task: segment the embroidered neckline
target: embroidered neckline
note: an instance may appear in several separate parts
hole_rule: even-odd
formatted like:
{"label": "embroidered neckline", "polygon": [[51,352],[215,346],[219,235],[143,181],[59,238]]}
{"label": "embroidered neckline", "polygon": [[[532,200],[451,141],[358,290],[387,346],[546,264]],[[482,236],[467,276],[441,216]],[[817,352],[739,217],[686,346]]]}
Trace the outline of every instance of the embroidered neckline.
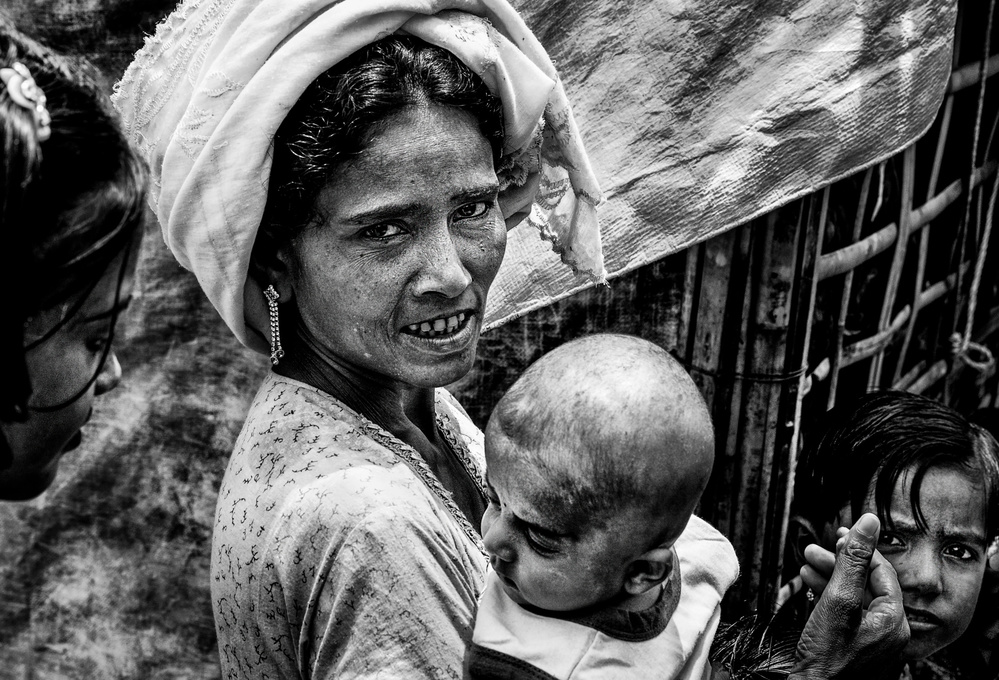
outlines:
{"label": "embroidered neckline", "polygon": [[[442,503],[458,525],[483,556],[488,556],[478,532],[472,525],[454,500],[453,494],[444,487],[425,460],[415,449],[362,415],[354,412],[361,421],[368,435],[378,443],[388,449],[409,466]],[[435,398],[435,414],[438,431],[443,435],[447,451],[461,462],[464,469],[480,494],[485,498],[485,489],[464,443],[452,432],[449,419],[437,411],[437,401]]]}
{"label": "embroidered neckline", "polygon": [[[390,451],[413,471],[446,508],[453,519],[483,556],[488,557],[478,531],[472,525],[454,500],[453,495],[442,484],[421,455],[412,447],[335,397],[307,383],[271,371],[265,380],[271,380],[276,383],[286,383],[297,389],[306,388],[357,418],[361,427],[370,438]],[[440,413],[439,406],[443,400],[435,389],[434,405],[436,425],[446,444],[447,451],[459,461],[483,499],[487,498],[484,483],[465,444],[454,431],[458,427],[452,424],[449,415]]]}

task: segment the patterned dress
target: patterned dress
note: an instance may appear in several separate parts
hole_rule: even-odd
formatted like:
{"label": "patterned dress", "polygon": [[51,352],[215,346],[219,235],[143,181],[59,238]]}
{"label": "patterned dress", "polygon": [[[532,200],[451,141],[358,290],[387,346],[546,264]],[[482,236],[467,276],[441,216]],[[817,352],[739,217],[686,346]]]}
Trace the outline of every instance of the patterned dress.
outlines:
{"label": "patterned dress", "polygon": [[[484,582],[486,563],[475,530],[459,520],[427,483],[437,483],[408,446],[318,389],[271,373],[254,400],[223,479],[217,509],[212,551],[212,597],[224,678],[461,678],[462,654],[471,636],[473,611]],[[477,483],[483,470],[482,435],[446,390],[436,391],[438,426]]]}

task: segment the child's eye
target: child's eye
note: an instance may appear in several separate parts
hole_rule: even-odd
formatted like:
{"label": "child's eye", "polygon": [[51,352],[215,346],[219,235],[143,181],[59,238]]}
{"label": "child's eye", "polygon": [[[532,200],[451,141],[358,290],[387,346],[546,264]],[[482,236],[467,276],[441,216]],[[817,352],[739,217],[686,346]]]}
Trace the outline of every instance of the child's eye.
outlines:
{"label": "child's eye", "polygon": [[94,354],[102,354],[105,350],[108,344],[108,339],[105,335],[98,338],[93,338],[86,341],[86,347],[88,351]]}
{"label": "child's eye", "polygon": [[532,527],[527,527],[525,533],[528,542],[532,549],[543,556],[552,556],[556,554],[560,551],[560,545],[558,540]]}
{"label": "child's eye", "polygon": [[358,234],[364,238],[382,241],[406,233],[404,229],[399,225],[394,223],[381,223],[364,228]]}
{"label": "child's eye", "polygon": [[483,201],[477,201],[479,202],[470,203],[460,206],[454,213],[455,217],[462,219],[469,219],[479,217],[486,213],[490,205],[491,204]]}
{"label": "child's eye", "polygon": [[878,545],[878,549],[883,552],[887,549],[896,549],[905,547],[904,542],[897,536],[889,532],[882,532],[879,539]]}
{"label": "child's eye", "polygon": [[957,559],[963,561],[975,560],[977,557],[976,552],[966,546],[959,544],[953,544],[945,547],[943,553],[945,556]]}

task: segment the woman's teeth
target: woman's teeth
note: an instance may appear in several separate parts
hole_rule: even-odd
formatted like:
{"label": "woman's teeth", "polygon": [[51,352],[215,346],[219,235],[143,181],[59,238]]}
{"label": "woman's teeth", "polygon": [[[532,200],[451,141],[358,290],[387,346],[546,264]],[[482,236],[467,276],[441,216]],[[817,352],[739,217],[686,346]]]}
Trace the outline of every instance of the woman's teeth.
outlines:
{"label": "woman's teeth", "polygon": [[410,324],[407,328],[410,333],[418,336],[429,337],[433,337],[444,334],[451,334],[460,328],[464,323],[466,319],[466,314],[462,312],[452,316],[434,319],[429,321],[425,321],[418,324]]}

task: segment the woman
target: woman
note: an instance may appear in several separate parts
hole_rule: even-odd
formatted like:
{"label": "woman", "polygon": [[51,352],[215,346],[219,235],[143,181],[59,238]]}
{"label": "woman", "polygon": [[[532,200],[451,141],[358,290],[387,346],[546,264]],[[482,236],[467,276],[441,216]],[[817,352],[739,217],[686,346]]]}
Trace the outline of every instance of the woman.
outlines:
{"label": "woman", "polygon": [[80,444],[82,427],[90,417],[94,397],[112,389],[120,380],[121,368],[111,349],[116,319],[130,297],[141,234],[146,174],[144,167],[119,130],[115,118],[93,84],[52,53],[19,33],[0,15],[0,136],[4,153],[0,160],[0,228],[4,241],[1,270],[7,310],[2,327],[3,384],[0,409],[0,500],[22,500],[36,497],[53,482],[62,455]]}
{"label": "woman", "polygon": [[600,196],[558,78],[544,50],[505,0],[400,0],[388,3],[267,0],[185,3],[169,18],[127,71],[115,97],[128,127],[152,159],[156,208],[168,244],[183,264],[193,269],[217,309],[243,344],[269,353],[275,366],[254,401],[221,486],[213,545],[213,601],[225,677],[458,677],[486,564],[476,526],[483,511],[481,435],[442,386],[462,377],[472,366],[489,287],[503,256],[506,230],[526,218],[557,246],[566,262],[598,279],[603,275],[594,207]]}

